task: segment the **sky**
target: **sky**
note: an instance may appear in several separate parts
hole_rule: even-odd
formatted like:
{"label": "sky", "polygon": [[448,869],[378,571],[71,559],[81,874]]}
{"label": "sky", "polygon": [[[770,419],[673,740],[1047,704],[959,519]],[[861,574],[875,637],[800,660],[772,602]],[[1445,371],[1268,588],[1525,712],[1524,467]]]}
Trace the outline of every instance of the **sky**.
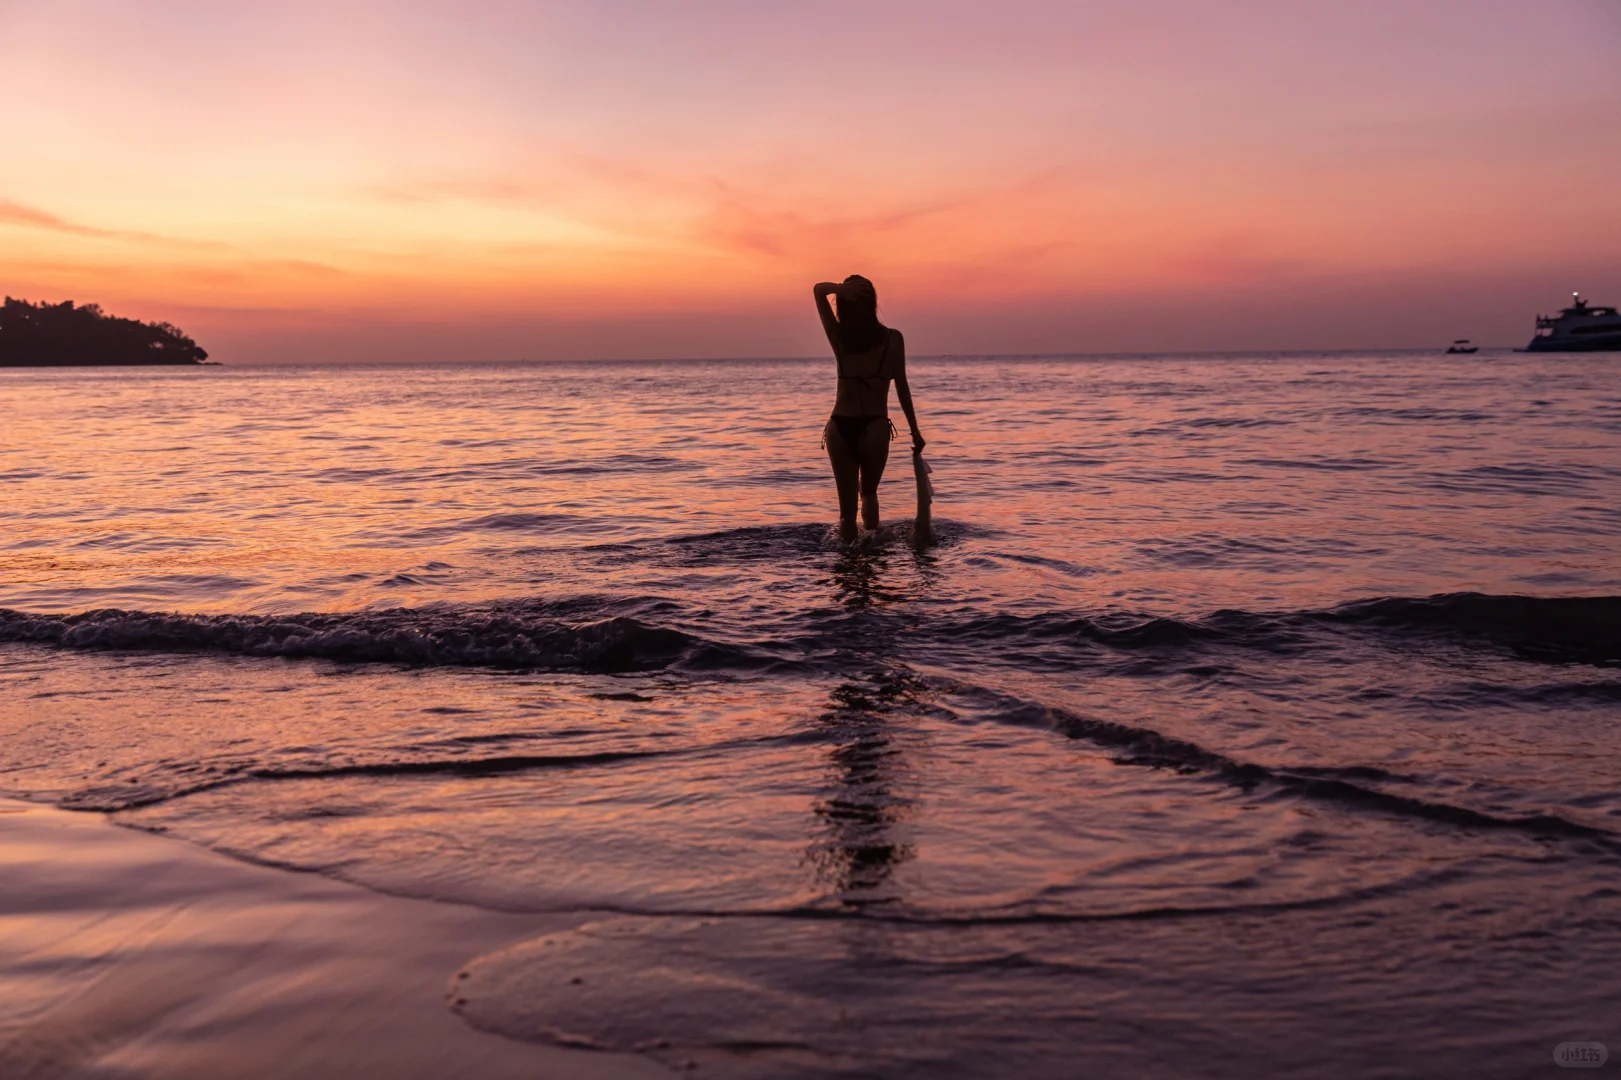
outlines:
{"label": "sky", "polygon": [[1621,0],[1043,0],[876,2],[850,6],[767,2],[169,2],[165,0],[0,0],[0,293],[33,300],[97,302],[114,313],[178,323],[225,363],[813,355],[823,351],[810,285],[860,272],[876,281],[885,321],[904,330],[912,354],[1422,347],[1466,336],[1488,344],[1524,344],[1537,313],[1561,307],[1574,289],[1621,304]]}

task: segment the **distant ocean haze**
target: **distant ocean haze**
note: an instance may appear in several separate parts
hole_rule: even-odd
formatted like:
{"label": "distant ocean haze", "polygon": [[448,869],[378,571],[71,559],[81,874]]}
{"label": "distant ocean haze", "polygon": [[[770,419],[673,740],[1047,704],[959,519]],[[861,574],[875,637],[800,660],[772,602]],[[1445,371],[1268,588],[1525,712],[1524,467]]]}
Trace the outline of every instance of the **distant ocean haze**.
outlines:
{"label": "distant ocean haze", "polygon": [[[721,1057],[770,1029],[817,1060],[994,1076],[1009,1052],[1033,1075],[1060,1075],[1083,1041],[1104,1068],[1124,1061],[1129,1031],[1154,1035],[1145,1075],[1180,1075],[1225,1051],[1248,1069],[1414,1071],[1412,1048],[1439,1044],[1479,1075],[1523,1076],[1566,1038],[1602,1038],[1620,990],[1621,914],[1613,884],[1621,856],[1621,386],[1617,359],[1485,352],[1471,358],[1384,354],[914,360],[912,378],[933,471],[938,548],[917,554],[902,542],[915,497],[906,444],[894,443],[882,495],[887,533],[841,547],[821,432],[833,395],[831,360],[0,372],[0,791],[98,810],[251,860],[319,871],[377,889],[507,909],[601,911],[601,927],[545,946],[586,972],[660,955],[674,1009],[684,987],[713,1015],[690,1034]],[[463,1017],[480,1028],[536,1039],[567,1009],[521,947],[469,962]],[[769,1014],[719,989],[736,984],[799,1007]],[[599,1039],[628,1046],[645,1034],[624,1011]],[[615,1015],[610,987],[592,1015]]]}

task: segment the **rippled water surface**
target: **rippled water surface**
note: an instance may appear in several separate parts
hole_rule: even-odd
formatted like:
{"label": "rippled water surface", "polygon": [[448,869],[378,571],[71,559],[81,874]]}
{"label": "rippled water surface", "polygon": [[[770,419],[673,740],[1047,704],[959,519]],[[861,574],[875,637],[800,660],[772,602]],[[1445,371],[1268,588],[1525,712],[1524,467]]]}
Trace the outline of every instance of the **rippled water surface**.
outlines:
{"label": "rippled water surface", "polygon": [[468,960],[457,1006],[469,1023],[516,1037],[633,1047],[713,1075],[1070,1075],[1078,1068],[1139,1075],[1527,1075],[1562,1041],[1621,1035],[1621,358],[1502,354],[1457,358],[1396,354],[1181,358],[916,360],[913,378],[936,481],[936,549],[908,547],[913,475],[899,447],[883,489],[886,529],[846,547],[830,532],[834,495],[818,437],[832,395],[830,362],[0,372],[0,790],[98,810],[244,858],[327,873],[376,889],[506,909],[587,912],[580,930]]}

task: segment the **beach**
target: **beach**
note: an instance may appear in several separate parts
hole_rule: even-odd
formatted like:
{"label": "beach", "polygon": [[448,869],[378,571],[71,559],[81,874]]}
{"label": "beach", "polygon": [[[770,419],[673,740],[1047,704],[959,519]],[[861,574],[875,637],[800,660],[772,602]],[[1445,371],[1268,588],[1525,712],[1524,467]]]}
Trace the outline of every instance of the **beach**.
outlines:
{"label": "beach", "polygon": [[307,874],[294,874],[226,859],[179,842],[109,825],[101,814],[76,814],[8,800],[0,811],[0,1074],[11,1080],[66,1077],[270,1078],[275,1077],[631,1077],[669,1075],[646,1059],[520,1043],[474,1031],[446,1007],[453,976],[469,956],[567,920],[501,915],[463,907],[388,897]]}

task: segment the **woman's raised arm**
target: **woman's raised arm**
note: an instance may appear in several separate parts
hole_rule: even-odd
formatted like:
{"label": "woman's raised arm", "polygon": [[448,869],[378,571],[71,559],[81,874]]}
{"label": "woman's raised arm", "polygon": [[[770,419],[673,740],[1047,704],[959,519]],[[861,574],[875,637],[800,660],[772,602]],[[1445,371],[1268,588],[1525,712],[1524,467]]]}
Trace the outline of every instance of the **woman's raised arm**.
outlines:
{"label": "woman's raised arm", "polygon": [[836,295],[841,287],[838,283],[823,282],[815,285],[813,290],[816,304],[825,332],[836,356],[842,354],[842,344],[839,334],[839,328],[837,319],[828,300],[828,295]]}

